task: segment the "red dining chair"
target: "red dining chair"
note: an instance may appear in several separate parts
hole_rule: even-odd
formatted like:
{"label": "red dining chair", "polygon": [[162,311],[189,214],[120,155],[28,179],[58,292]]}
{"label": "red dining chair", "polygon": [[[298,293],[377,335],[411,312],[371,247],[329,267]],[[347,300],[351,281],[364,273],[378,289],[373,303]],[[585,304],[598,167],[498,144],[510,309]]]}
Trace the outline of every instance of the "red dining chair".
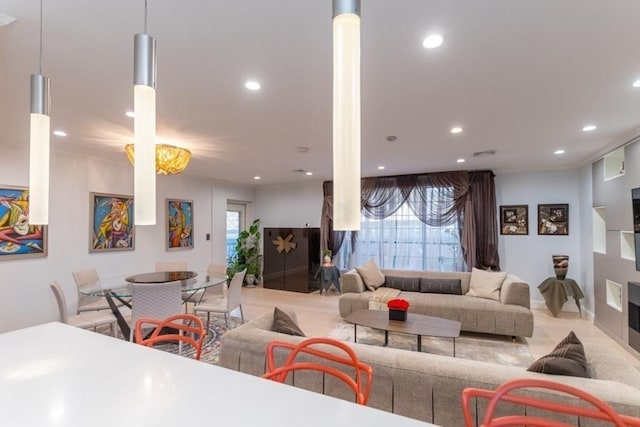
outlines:
{"label": "red dining chair", "polygon": [[[141,318],[136,321],[134,334],[136,343],[151,347],[156,344],[170,342],[176,342],[180,345],[185,343],[191,346],[194,350],[194,359],[200,360],[203,345],[206,334],[202,320],[196,316],[188,314],[177,314],[162,320],[147,318]],[[146,337],[144,331],[151,326],[153,329]]]}
{"label": "red dining chair", "polygon": [[[366,405],[369,397],[373,372],[372,367],[360,361],[352,349],[343,342],[329,338],[309,338],[296,345],[288,342],[273,341],[268,344],[267,351],[267,366],[268,372],[261,377],[284,383],[289,373],[294,371],[305,370],[319,371],[333,376],[341,380],[353,390],[358,404]],[[275,367],[275,351],[278,348],[290,349],[290,353],[281,367]],[[342,364],[353,369],[354,376],[352,377],[339,369],[322,363],[323,360]],[[340,349],[346,353],[346,357],[314,348],[321,345],[325,345]],[[319,362],[300,362],[295,359],[300,354],[307,354],[319,359]]]}
{"label": "red dining chair", "polygon": [[[516,379],[503,384],[495,390],[489,390],[473,388],[465,388],[462,393],[462,402],[464,419],[467,427],[474,427],[470,411],[470,398],[485,398],[490,400],[481,427],[513,426],[566,427],[573,427],[574,425],[539,416],[511,415],[494,418],[494,412],[499,402],[506,402],[545,410],[555,413],[566,414],[607,421],[618,427],[640,427],[640,419],[619,414],[610,406],[600,399],[578,388],[564,384],[542,379]],[[536,398],[512,393],[525,388],[534,388],[558,391],[577,398],[590,406],[581,406],[574,404]]]}

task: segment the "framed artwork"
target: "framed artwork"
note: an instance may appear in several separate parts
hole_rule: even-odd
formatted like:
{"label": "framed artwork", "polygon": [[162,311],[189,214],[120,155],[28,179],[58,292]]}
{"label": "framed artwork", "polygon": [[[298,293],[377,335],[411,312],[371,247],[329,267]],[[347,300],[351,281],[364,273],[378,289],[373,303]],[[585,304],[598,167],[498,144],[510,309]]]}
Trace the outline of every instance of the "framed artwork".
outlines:
{"label": "framed artwork", "polygon": [[167,219],[166,223],[167,227],[166,238],[167,250],[186,249],[194,247],[193,236],[193,201],[188,200],[166,199],[166,203]]}
{"label": "framed artwork", "polygon": [[30,225],[28,220],[29,206],[29,193],[27,187],[0,186],[0,260],[8,260],[22,258],[47,257],[47,225]]}
{"label": "framed artwork", "polygon": [[500,227],[502,235],[528,235],[529,231],[528,216],[528,205],[504,205],[500,207]]}
{"label": "framed artwork", "polygon": [[134,212],[133,205],[133,196],[97,193],[92,192],[90,195],[91,210],[90,215],[90,231],[89,252],[96,252],[134,250],[135,246]]}
{"label": "framed artwork", "polygon": [[569,235],[569,204],[538,204],[538,235]]}

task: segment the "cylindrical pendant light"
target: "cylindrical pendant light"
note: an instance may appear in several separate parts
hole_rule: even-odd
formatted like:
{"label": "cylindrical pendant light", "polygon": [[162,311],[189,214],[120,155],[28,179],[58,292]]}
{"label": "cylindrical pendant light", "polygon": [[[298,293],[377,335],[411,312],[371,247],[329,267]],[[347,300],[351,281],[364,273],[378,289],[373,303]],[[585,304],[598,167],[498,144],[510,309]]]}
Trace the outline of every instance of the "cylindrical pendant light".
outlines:
{"label": "cylindrical pendant light", "polygon": [[145,34],[135,34],[134,43],[134,146],[136,158],[134,169],[134,220],[136,225],[156,225],[156,168],[155,164],[156,114],[155,88],[156,84],[156,46],[155,39],[146,33],[146,0],[145,2]]}
{"label": "cylindrical pendant light", "polygon": [[360,149],[361,127],[360,100],[360,0],[333,0],[333,226],[334,230],[360,230],[361,194],[361,166]]}
{"label": "cylindrical pendant light", "polygon": [[49,79],[42,75],[31,75],[31,103],[30,126],[30,155],[29,178],[29,223],[35,225],[48,225],[49,177],[50,138],[49,95]]}
{"label": "cylindrical pendant light", "polygon": [[41,67],[42,61],[42,0],[40,4],[40,33],[39,74],[30,76],[30,154],[29,177],[29,224],[38,225],[48,225],[49,185],[50,132],[50,119],[49,115],[50,105],[50,99],[49,94],[50,82],[48,78],[42,75]]}

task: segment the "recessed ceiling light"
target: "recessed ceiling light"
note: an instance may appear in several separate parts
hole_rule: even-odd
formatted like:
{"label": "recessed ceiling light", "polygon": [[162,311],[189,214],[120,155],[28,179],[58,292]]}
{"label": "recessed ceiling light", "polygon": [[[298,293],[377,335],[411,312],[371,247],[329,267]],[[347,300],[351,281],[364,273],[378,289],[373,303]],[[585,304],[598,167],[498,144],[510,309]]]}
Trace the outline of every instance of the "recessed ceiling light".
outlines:
{"label": "recessed ceiling light", "polygon": [[56,130],[52,133],[57,136],[63,137],[67,136],[67,133],[62,130]]}
{"label": "recessed ceiling light", "polygon": [[634,81],[632,85],[632,86],[636,88],[640,88],[640,79],[635,81]]}
{"label": "recessed ceiling light", "polygon": [[256,81],[248,81],[245,83],[245,87],[250,90],[255,91],[259,90],[261,87],[260,83],[259,83]]}
{"label": "recessed ceiling light", "polygon": [[385,168],[385,166],[381,165],[376,168],[379,170],[384,170]]}
{"label": "recessed ceiling light", "polygon": [[443,37],[439,34],[431,34],[425,38],[423,42],[423,46],[424,48],[431,49],[439,47],[443,42]]}
{"label": "recessed ceiling light", "polygon": [[135,117],[135,113],[132,111],[128,111],[124,114],[128,117],[133,118]]}
{"label": "recessed ceiling light", "polygon": [[259,176],[254,176],[253,180],[254,179],[255,180],[259,180],[262,178]]}
{"label": "recessed ceiling light", "polygon": [[465,159],[463,158],[459,158],[458,160],[457,158],[457,163],[464,163],[465,161]]}
{"label": "recessed ceiling light", "polygon": [[565,150],[561,149],[557,150],[553,153],[556,155],[560,155],[565,153]]}
{"label": "recessed ceiling light", "polygon": [[589,124],[591,125],[587,125],[582,128],[583,131],[587,132],[595,130],[597,127],[595,125]]}
{"label": "recessed ceiling light", "polygon": [[310,171],[308,171],[304,173],[308,176],[312,176],[314,174]]}
{"label": "recessed ceiling light", "polygon": [[455,127],[451,128],[450,132],[453,134],[457,134],[462,132],[464,130],[460,127]]}

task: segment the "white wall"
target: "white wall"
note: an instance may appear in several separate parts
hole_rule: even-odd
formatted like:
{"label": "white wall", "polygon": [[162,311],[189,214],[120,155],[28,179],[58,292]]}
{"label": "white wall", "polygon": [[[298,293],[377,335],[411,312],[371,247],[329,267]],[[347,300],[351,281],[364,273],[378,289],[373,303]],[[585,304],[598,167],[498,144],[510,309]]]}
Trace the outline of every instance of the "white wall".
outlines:
{"label": "white wall", "polygon": [[[503,174],[496,177],[496,197],[498,205],[525,204],[529,206],[529,236],[499,236],[499,250],[501,269],[519,276],[530,284],[533,303],[543,307],[545,302],[536,287],[546,278],[554,275],[551,257],[554,253],[570,255],[569,277],[574,278],[585,291],[584,307],[593,312],[593,266],[591,249],[591,166],[587,165],[582,168],[568,170]],[[303,182],[296,184],[262,187],[256,189],[256,211],[263,227],[304,227],[306,223],[313,227],[319,227],[322,202],[322,182]],[[569,236],[537,235],[537,204],[569,203]]]}
{"label": "white wall", "polygon": [[[226,257],[226,204],[228,199],[253,202],[255,195],[254,189],[213,182],[195,180],[182,176],[159,176],[157,183],[157,225],[136,227],[135,251],[89,253],[90,213],[90,192],[133,195],[133,168],[126,161],[116,162],[52,152],[48,254],[47,258],[38,258],[0,261],[0,332],[21,328],[57,319],[57,308],[48,284],[53,280],[59,281],[68,297],[75,295],[76,289],[71,272],[94,267],[102,278],[121,277],[134,273],[153,271],[156,261],[187,261],[190,269],[204,271],[210,262],[224,264]],[[185,199],[194,201],[194,249],[167,251],[165,241],[165,198]],[[0,150],[3,166],[0,170],[0,185],[28,186],[28,149],[19,147],[13,150]],[[207,242],[205,235],[211,233],[211,240]]]}
{"label": "white wall", "polygon": [[256,191],[256,209],[262,227],[305,227],[308,223],[308,227],[320,227],[323,198],[322,181],[305,181],[293,184],[259,187]]}
{"label": "white wall", "polygon": [[[529,283],[533,303],[544,304],[537,287],[544,279],[554,275],[551,255],[556,254],[565,254],[570,256],[568,277],[573,278],[584,288],[592,289],[592,283],[582,283],[589,278],[584,272],[586,264],[583,264],[582,242],[581,237],[585,232],[581,213],[584,209],[581,197],[584,175],[579,169],[568,170],[504,174],[496,176],[496,197],[498,205],[529,205],[529,235],[523,236],[499,235],[499,252],[501,269],[517,275]],[[537,204],[556,204],[569,203],[569,236],[537,235]]]}

